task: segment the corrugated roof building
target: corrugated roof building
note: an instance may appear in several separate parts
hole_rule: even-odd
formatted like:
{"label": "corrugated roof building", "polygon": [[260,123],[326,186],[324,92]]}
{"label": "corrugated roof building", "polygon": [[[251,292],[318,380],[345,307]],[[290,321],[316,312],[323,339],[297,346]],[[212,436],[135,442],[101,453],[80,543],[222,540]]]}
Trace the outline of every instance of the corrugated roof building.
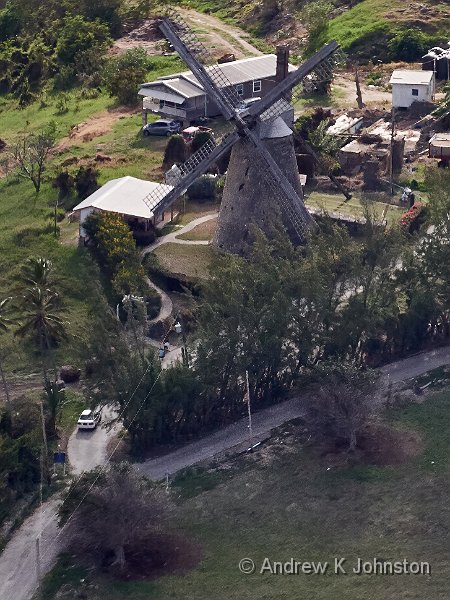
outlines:
{"label": "corrugated roof building", "polygon": [[[216,104],[208,98],[202,86],[190,70],[168,76],[164,76],[153,82],[142,84],[138,92],[143,98],[143,113],[151,112],[167,117],[174,118],[188,123],[202,117],[208,117],[217,116],[220,112]],[[283,63],[278,60],[275,54],[264,55],[216,65],[234,88],[238,96],[244,100],[252,98],[261,98],[271,90],[276,84],[279,70],[283,68]],[[295,70],[295,66],[287,64],[288,72]]]}
{"label": "corrugated roof building", "polygon": [[435,88],[435,82],[434,73],[430,71],[414,70],[399,70],[394,71],[391,77],[390,82],[392,89],[392,104],[394,108],[400,108],[404,109],[409,108],[415,102],[432,102],[434,98]]}

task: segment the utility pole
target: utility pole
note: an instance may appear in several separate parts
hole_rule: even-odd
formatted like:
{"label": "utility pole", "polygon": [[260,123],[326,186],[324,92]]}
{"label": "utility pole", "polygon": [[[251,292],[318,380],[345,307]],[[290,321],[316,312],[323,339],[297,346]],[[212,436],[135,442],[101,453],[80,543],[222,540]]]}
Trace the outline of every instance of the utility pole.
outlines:
{"label": "utility pole", "polygon": [[360,84],[358,68],[355,65],[355,76],[356,94],[357,104],[359,109],[363,109],[365,105],[364,104],[362,97],[361,87]]}
{"label": "utility pole", "polygon": [[248,419],[249,441],[249,449],[252,450],[252,441],[253,439],[252,424],[251,406],[250,393],[249,384],[248,369],[246,372],[246,394],[248,413]]}
{"label": "utility pole", "polygon": [[391,113],[391,128],[390,149],[389,172],[389,178],[391,194],[392,196],[394,195],[393,172],[394,172],[393,165],[393,151],[394,147],[395,129],[395,109],[393,105]]}

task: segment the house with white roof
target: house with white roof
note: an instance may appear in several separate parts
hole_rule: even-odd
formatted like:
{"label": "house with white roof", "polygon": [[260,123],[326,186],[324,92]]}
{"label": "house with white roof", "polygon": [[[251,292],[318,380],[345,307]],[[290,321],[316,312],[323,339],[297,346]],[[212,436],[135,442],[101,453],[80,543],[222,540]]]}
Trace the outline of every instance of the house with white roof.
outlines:
{"label": "house with white roof", "polygon": [[406,109],[410,107],[414,102],[432,102],[434,98],[435,88],[435,79],[433,71],[415,70],[404,70],[398,69],[393,72],[390,81],[392,88],[392,104],[393,108]]}
{"label": "house with white roof", "polygon": [[[137,94],[143,96],[143,115],[145,123],[147,113],[155,113],[164,117],[179,120],[187,124],[201,117],[212,117],[220,114],[220,110],[213,100],[208,97],[200,83],[190,70],[169,76],[159,77],[156,81],[142,84]],[[228,81],[242,100],[264,97],[275,85],[285,77],[288,72],[295,70],[294,66],[288,63],[288,47],[280,47],[277,51],[277,55],[273,54],[264,55],[215,65],[225,76],[224,82]]]}
{"label": "house with white roof", "polygon": [[[164,198],[173,188],[172,186],[144,180],[129,176],[110,180],[73,209],[75,215],[79,217],[80,225],[80,239],[84,240],[87,236],[82,224],[92,212],[99,211],[113,212],[122,215],[130,226],[137,240],[145,238],[147,233],[162,220],[164,220],[164,212],[158,209],[161,202]],[[151,194],[158,187],[158,195]],[[170,216],[173,218],[173,211]]]}

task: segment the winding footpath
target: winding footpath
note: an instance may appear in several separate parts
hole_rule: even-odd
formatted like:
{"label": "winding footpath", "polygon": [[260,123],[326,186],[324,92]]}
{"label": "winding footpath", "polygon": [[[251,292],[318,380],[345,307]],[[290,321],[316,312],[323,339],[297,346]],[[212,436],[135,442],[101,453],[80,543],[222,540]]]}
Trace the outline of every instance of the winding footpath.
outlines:
{"label": "winding footpath", "polygon": [[[177,237],[178,236],[191,231],[196,227],[201,224],[214,219],[218,216],[217,212],[194,219],[188,224],[158,239],[152,244],[144,248],[141,253],[143,258],[152,251],[164,244],[171,243],[190,245],[209,245],[209,240],[184,240]],[[171,299],[167,293],[156,285],[149,277],[146,277],[147,284],[157,292],[161,300],[161,306],[159,314],[154,318],[148,321],[148,325],[167,319],[172,314],[173,308],[173,304]]]}

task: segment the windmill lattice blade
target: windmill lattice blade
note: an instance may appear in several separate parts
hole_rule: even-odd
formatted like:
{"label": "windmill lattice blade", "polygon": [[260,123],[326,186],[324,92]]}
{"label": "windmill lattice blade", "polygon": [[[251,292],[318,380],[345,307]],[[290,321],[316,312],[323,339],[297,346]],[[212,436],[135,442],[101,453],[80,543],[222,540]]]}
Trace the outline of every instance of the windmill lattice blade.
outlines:
{"label": "windmill lattice blade", "polygon": [[[184,193],[195,180],[207,171],[207,169],[219,159],[224,153],[228,151],[239,138],[238,132],[232,132],[224,135],[219,144],[216,144],[213,140],[209,140],[182,165],[175,165],[166,174],[166,184],[159,184],[144,200],[150,211],[155,212],[162,212]],[[170,190],[168,186],[174,186]]]}
{"label": "windmill lattice blade", "polygon": [[279,111],[283,104],[279,105],[278,102],[281,98],[286,101],[286,97],[292,93],[293,88],[297,86],[306,76],[317,68],[322,63],[331,57],[331,56],[339,47],[336,41],[333,41],[318,52],[312,57],[305,62],[295,71],[290,73],[275,87],[271,90],[258,102],[252,105],[248,110],[249,115],[257,116],[265,114],[265,120],[274,118],[280,115]]}
{"label": "windmill lattice blade", "polygon": [[266,163],[270,174],[269,183],[274,193],[274,195],[282,210],[290,222],[300,241],[304,241],[308,232],[315,223],[314,220],[307,210],[302,199],[298,195],[288,180],[283,174],[272,156],[255,132],[246,128],[245,131],[259,152],[262,158]]}
{"label": "windmill lattice blade", "polygon": [[234,87],[217,64],[212,64],[205,69],[205,65],[211,62],[211,56],[202,43],[176,11],[169,9],[160,26],[161,30],[184,61],[189,67],[208,93],[218,104],[225,118],[230,119],[234,116],[234,109],[240,104],[240,99]]}

